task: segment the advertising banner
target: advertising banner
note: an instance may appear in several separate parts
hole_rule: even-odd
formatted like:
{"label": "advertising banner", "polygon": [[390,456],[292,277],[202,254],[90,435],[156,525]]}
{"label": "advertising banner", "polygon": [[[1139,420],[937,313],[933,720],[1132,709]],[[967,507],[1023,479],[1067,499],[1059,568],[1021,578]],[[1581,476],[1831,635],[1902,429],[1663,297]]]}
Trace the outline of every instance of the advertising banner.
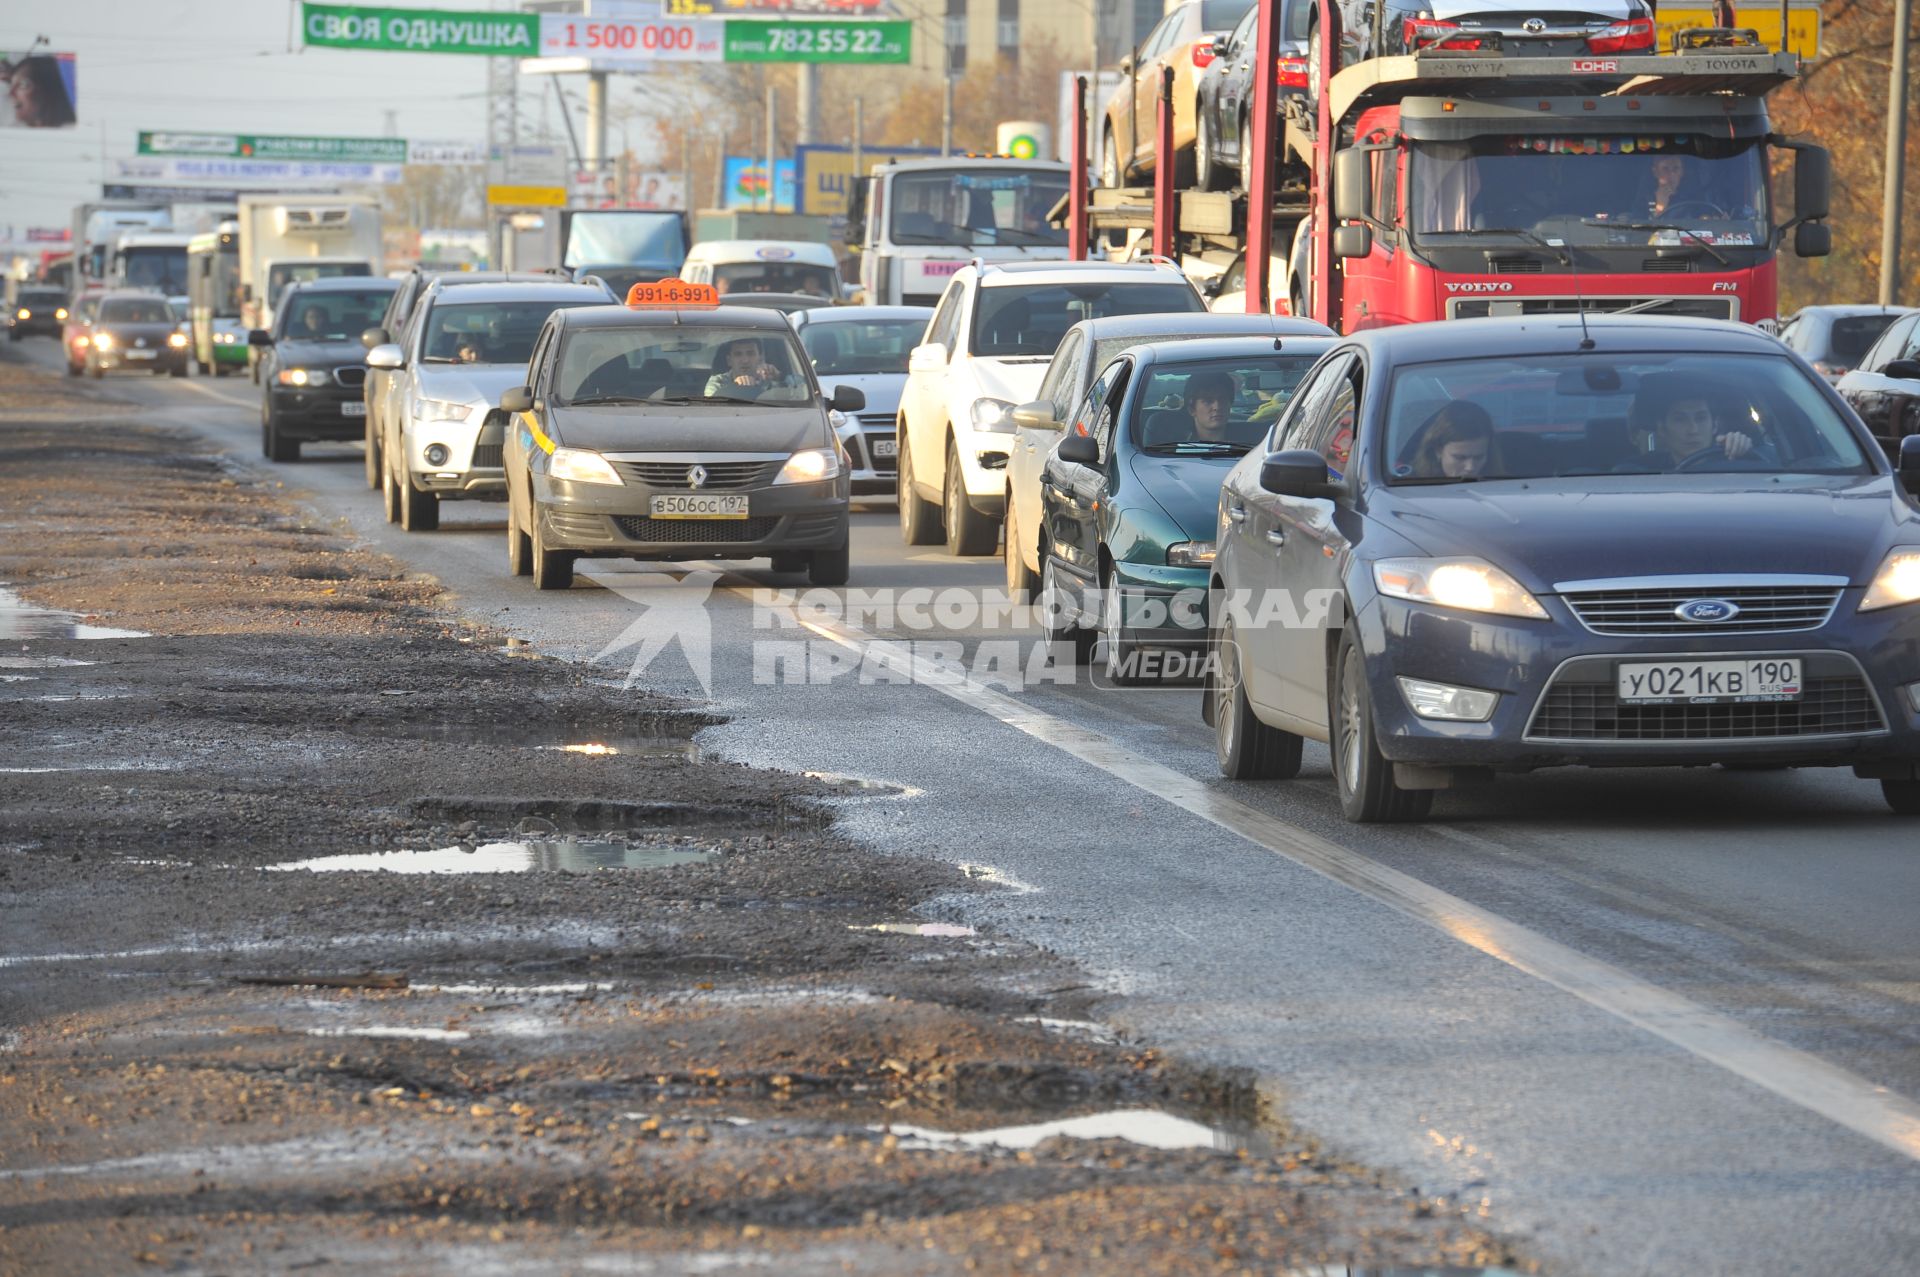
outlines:
{"label": "advertising banner", "polygon": [[820,17],[844,18],[850,15],[879,16],[887,10],[886,0],[658,0],[657,9],[664,16],[703,16],[757,18]]}
{"label": "advertising banner", "polygon": [[730,21],[725,24],[725,62],[800,62],[878,64],[910,62],[911,21],[815,21]]}
{"label": "advertising banner", "polygon": [[592,71],[642,71],[658,63],[769,62],[806,62],[868,64],[905,63],[910,60],[911,21],[745,21],[596,15],[591,17],[567,14],[541,14],[538,57],[522,61],[523,73],[572,73]]}
{"label": "advertising banner", "polygon": [[398,163],[270,161],[216,157],[138,156],[113,160],[114,176],[122,183],[164,185],[177,183],[222,182],[261,186],[319,186],[349,184],[392,184],[402,180],[404,166]]}
{"label": "advertising banner", "polygon": [[[799,213],[840,218],[846,214],[855,179],[862,175],[855,167],[853,153],[849,147],[829,145],[802,145],[796,148],[796,186],[800,204]],[[939,154],[938,147],[890,147],[867,148],[862,151],[861,167],[870,170],[873,165],[895,159]]]}
{"label": "advertising banner", "polygon": [[732,210],[753,210],[779,212],[793,212],[795,196],[795,166],[793,160],[783,159],[776,162],[771,191],[765,159],[731,156],[725,160],[723,209]]}
{"label": "advertising banner", "polygon": [[487,188],[487,204],[496,206],[517,207],[565,207],[568,202],[568,189],[564,186],[555,186],[490,184]]}
{"label": "advertising banner", "polygon": [[340,138],[218,134],[206,133],[142,131],[138,136],[137,152],[141,155],[186,155],[266,160],[288,160],[334,162],[405,163],[409,160],[408,143],[397,138]]}
{"label": "advertising banner", "polygon": [[487,158],[487,149],[484,143],[473,141],[447,140],[414,140],[406,142],[406,163],[417,165],[459,165],[484,163]]}
{"label": "advertising banner", "polygon": [[0,53],[0,81],[4,81],[4,96],[0,98],[0,128],[46,128],[75,126],[77,116],[76,60],[74,53],[53,53],[13,54]]}
{"label": "advertising banner", "polygon": [[657,62],[717,62],[723,59],[725,24],[714,20],[610,19],[565,14],[541,14],[539,53],[541,59],[588,59],[593,70],[617,70]]}
{"label": "advertising banner", "polygon": [[539,24],[538,15],[506,12],[479,12],[325,4],[302,0],[302,30],[307,46],[365,50],[529,57],[538,52]]}

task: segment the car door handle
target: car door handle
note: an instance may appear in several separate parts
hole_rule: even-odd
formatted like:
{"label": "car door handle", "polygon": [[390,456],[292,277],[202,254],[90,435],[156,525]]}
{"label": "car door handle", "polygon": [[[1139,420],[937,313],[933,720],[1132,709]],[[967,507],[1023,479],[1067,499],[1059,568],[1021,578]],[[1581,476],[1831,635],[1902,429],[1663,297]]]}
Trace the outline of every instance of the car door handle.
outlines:
{"label": "car door handle", "polygon": [[1283,530],[1276,529],[1265,532],[1265,538],[1271,545],[1280,546],[1284,544],[1287,536]]}
{"label": "car door handle", "polygon": [[1227,511],[1229,519],[1236,524],[1244,523],[1247,517],[1247,509],[1243,506],[1231,506]]}

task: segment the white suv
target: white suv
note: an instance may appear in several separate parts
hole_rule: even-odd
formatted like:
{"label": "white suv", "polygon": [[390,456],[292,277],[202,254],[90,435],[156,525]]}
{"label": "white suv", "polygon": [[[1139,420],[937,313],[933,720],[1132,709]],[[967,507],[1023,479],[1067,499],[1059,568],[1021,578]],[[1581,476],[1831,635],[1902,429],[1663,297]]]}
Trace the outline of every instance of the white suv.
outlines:
{"label": "white suv", "polygon": [[921,345],[913,350],[899,412],[898,494],[903,541],[910,545],[929,545],[943,539],[952,554],[978,556],[994,554],[1006,505],[1006,469],[1015,432],[1012,409],[1034,399],[1060,339],[1076,322],[1113,315],[1200,312],[1206,307],[1187,279],[1173,265],[1158,263],[1055,262],[999,265],[976,263],[958,270],[943,295]]}

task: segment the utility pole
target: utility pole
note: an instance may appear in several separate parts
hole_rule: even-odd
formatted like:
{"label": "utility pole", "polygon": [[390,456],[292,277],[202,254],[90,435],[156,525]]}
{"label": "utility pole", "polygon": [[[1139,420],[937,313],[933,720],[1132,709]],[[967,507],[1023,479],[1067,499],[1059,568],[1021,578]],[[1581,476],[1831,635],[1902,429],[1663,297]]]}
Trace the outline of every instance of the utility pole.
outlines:
{"label": "utility pole", "polygon": [[777,91],[770,82],[766,87],[765,122],[766,163],[768,212],[777,212],[777,194],[776,167],[778,151],[777,146]]}
{"label": "utility pole", "polygon": [[864,100],[862,96],[855,96],[853,104],[853,130],[851,140],[851,159],[856,181],[864,172],[862,164],[864,140]]}
{"label": "utility pole", "polygon": [[818,142],[820,111],[818,65],[808,62],[797,65],[796,144],[810,144]]}
{"label": "utility pole", "polygon": [[941,148],[942,157],[951,155],[953,146],[954,75],[950,69],[944,78]]}
{"label": "utility pole", "polygon": [[587,104],[587,136],[584,147],[584,166],[593,172],[597,181],[605,169],[607,154],[607,102],[608,80],[606,72],[591,72],[588,79]]}
{"label": "utility pole", "polygon": [[1879,301],[1882,306],[1894,305],[1899,287],[1905,163],[1908,74],[1912,0],[1895,0],[1892,63],[1889,91],[1889,111],[1884,169],[1883,224]]}

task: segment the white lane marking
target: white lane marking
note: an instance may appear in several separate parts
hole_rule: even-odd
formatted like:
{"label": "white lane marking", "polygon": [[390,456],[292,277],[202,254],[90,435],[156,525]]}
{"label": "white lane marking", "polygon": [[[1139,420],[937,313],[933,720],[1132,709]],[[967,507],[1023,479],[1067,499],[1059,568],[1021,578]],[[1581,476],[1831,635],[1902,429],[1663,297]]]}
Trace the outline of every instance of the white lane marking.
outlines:
{"label": "white lane marking", "polygon": [[1188,776],[1129,751],[1104,736],[952,674],[891,644],[877,643],[864,631],[788,606],[795,623],[867,659],[884,662],[924,685],[1291,861],[1353,889],[1792,1102],[1906,1156],[1920,1161],[1920,1104],[1806,1052],[1771,1041],[1734,1020],[1439,889],[1229,797]]}
{"label": "white lane marking", "polygon": [[258,406],[257,400],[239,399],[221,393],[190,378],[178,380],[181,386],[231,406],[242,408],[253,408]]}

